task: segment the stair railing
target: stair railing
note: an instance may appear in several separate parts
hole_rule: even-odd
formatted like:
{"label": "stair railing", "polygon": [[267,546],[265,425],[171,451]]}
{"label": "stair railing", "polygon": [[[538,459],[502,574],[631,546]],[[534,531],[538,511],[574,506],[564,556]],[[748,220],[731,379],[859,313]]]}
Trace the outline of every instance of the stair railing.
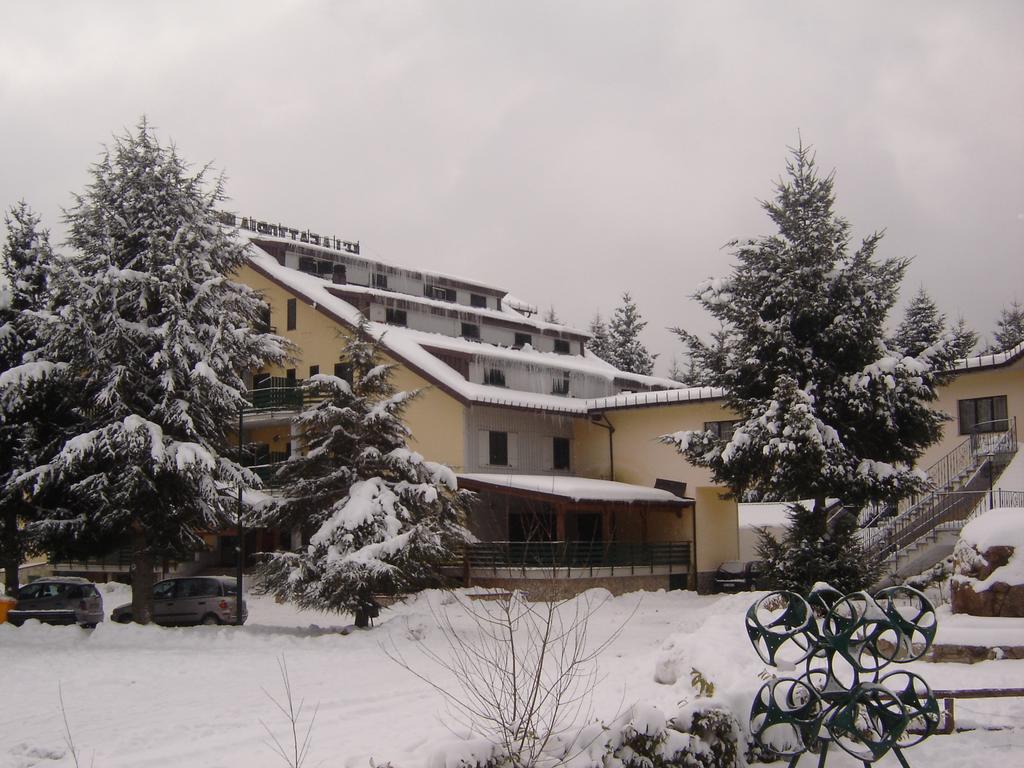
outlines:
{"label": "stair railing", "polygon": [[[992,425],[1006,425],[1001,431],[975,432],[929,468],[928,473],[933,482],[932,488],[922,496],[912,497],[898,506],[894,517],[868,534],[864,543],[866,554],[882,560],[897,553],[903,548],[929,533],[942,523],[957,522],[961,525],[977,513],[978,506],[984,503],[987,497],[991,505],[993,466],[997,459],[1005,466],[1017,451],[1017,435],[1015,418],[1009,418],[976,425],[975,429]],[[954,487],[961,479],[968,478],[964,486],[977,485],[980,471],[987,467],[989,473],[987,490],[976,488],[965,491],[955,491]],[[884,511],[875,514],[873,521],[877,520]]]}

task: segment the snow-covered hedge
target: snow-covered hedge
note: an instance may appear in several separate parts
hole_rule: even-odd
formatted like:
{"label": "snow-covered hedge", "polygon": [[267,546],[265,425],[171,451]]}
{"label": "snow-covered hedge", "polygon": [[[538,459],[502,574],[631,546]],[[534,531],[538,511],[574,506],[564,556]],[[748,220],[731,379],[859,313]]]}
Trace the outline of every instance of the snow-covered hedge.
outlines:
{"label": "snow-covered hedge", "polygon": [[[595,723],[581,729],[571,738],[552,738],[546,750],[551,764],[574,768],[739,768],[747,765],[738,719],[721,703],[713,699],[700,699],[681,708],[671,717],[655,706],[635,705],[610,724]],[[516,764],[489,741],[478,737],[451,741],[439,746],[427,764],[429,768],[510,768]]]}

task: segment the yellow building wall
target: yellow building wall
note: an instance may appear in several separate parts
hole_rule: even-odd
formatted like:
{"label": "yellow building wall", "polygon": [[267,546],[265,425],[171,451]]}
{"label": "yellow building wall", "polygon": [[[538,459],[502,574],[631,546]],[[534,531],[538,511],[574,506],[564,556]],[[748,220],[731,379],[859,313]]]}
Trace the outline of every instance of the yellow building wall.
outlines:
{"label": "yellow building wall", "polygon": [[961,372],[949,383],[937,389],[938,398],[933,407],[946,413],[952,419],[944,424],[942,438],[925,452],[918,462],[919,468],[926,469],[948,453],[968,437],[959,433],[958,416],[958,400],[1006,395],[1008,416],[1017,420],[1018,433],[1024,421],[1024,358],[1004,367]]}
{"label": "yellow building wall", "polygon": [[[295,368],[297,379],[307,378],[310,365],[317,365],[322,373],[332,373],[348,334],[347,328],[297,296],[295,330],[286,330],[287,300],[295,296],[247,265],[237,275],[238,280],[260,292],[271,308],[271,324],[277,334],[295,344],[294,359],[281,366],[267,369],[270,374],[283,377],[287,368]],[[421,390],[420,395],[409,404],[405,412],[405,422],[414,434],[408,446],[431,460],[446,464],[459,471],[464,467],[464,437],[465,407],[452,396],[428,383],[425,379],[403,366],[397,365],[391,381],[399,391]],[[384,356],[384,363],[395,363],[394,359]]]}
{"label": "yellow building wall", "polygon": [[723,561],[739,559],[739,532],[736,501],[720,498],[724,489],[714,486],[703,486],[688,491],[695,499],[697,550],[697,574],[713,573]]}
{"label": "yellow building wall", "polygon": [[713,485],[709,470],[692,466],[672,447],[658,442],[659,435],[690,429],[703,429],[705,422],[735,419],[731,411],[725,410],[723,401],[715,400],[608,411],[605,415],[615,429],[613,436],[615,477],[609,479],[609,457],[608,430],[585,419],[577,419],[574,433],[576,472],[583,476],[608,479],[652,487],[655,480],[661,478],[686,482],[688,488]]}

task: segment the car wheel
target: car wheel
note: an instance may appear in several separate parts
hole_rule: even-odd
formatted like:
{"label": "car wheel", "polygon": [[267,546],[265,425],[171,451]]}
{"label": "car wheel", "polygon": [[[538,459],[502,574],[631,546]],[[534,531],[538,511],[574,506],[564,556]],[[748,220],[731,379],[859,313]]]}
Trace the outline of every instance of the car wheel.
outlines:
{"label": "car wheel", "polygon": [[122,614],[115,618],[114,619],[115,622],[123,624],[128,624],[132,622],[133,618],[131,614]]}
{"label": "car wheel", "polygon": [[212,614],[207,614],[202,618],[201,623],[203,625],[217,625],[222,624],[220,620],[216,615]]}

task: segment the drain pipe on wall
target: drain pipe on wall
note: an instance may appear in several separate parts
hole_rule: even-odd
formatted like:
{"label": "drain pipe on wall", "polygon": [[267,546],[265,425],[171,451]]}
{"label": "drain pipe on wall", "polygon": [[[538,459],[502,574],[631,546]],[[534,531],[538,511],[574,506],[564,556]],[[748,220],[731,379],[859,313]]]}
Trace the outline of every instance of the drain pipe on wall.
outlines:
{"label": "drain pipe on wall", "polygon": [[610,470],[610,480],[615,481],[613,438],[615,429],[604,412],[596,413],[590,415],[590,420],[593,425],[604,428],[608,430],[608,446]]}

